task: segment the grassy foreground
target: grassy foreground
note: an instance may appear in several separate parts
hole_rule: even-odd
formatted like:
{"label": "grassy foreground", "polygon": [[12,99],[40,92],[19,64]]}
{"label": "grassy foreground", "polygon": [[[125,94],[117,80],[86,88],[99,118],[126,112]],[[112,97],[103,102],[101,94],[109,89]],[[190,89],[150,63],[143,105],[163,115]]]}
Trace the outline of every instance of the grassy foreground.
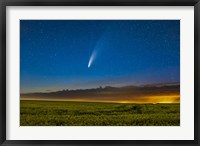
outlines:
{"label": "grassy foreground", "polygon": [[109,103],[103,103],[81,102],[57,101],[24,101],[20,100],[20,125],[23,126],[180,126],[180,104],[143,104]]}

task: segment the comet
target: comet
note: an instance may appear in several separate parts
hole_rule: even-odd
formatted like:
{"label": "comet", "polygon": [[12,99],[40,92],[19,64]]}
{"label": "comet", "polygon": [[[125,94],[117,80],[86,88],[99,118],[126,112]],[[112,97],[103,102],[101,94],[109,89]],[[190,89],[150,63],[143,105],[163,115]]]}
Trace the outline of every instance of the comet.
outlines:
{"label": "comet", "polygon": [[94,50],[92,53],[88,63],[88,68],[90,68],[90,67],[94,61],[96,57],[97,52]]}
{"label": "comet", "polygon": [[95,60],[97,56],[97,52],[99,54],[101,49],[105,47],[103,47],[104,45],[106,40],[104,39],[107,39],[103,36],[105,36],[105,32],[103,32],[94,46],[93,51],[90,57],[88,64],[88,67],[89,69]]}

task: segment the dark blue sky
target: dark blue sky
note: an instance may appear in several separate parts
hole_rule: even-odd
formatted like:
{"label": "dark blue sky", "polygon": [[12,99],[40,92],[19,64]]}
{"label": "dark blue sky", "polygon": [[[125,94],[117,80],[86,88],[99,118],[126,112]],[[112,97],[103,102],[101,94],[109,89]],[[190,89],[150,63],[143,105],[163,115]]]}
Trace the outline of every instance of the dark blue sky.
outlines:
{"label": "dark blue sky", "polygon": [[[138,85],[145,84],[169,82],[180,82],[180,20],[139,20],[113,20],[109,21],[97,20],[62,20],[58,21],[52,20],[47,21],[37,20],[20,20],[20,78],[21,92],[53,91],[63,89],[80,89],[91,88],[108,85],[111,86]],[[88,69],[88,63],[92,55],[94,57],[90,67]]]}

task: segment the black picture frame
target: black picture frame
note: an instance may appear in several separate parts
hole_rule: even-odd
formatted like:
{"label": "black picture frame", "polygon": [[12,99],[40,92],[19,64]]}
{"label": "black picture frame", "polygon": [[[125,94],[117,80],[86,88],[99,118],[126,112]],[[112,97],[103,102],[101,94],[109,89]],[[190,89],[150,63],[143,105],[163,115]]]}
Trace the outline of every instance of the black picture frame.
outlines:
{"label": "black picture frame", "polygon": [[[40,146],[58,146],[56,145],[62,146],[67,145],[72,146],[106,145],[104,146],[110,145],[123,146],[121,145],[142,146],[152,146],[156,145],[165,146],[200,146],[200,138],[199,134],[200,130],[200,126],[199,122],[200,117],[199,115],[200,111],[199,104],[200,106],[199,93],[199,68],[200,56],[199,52],[200,46],[200,4],[199,0],[0,0],[0,61],[0,144],[3,146],[19,146],[24,145],[31,146],[35,145]],[[195,125],[194,132],[194,140],[60,140],[62,141],[56,140],[7,140],[6,137],[6,76],[6,6],[194,6],[194,67],[194,88],[195,86],[194,93],[195,93],[194,100],[194,127]]]}

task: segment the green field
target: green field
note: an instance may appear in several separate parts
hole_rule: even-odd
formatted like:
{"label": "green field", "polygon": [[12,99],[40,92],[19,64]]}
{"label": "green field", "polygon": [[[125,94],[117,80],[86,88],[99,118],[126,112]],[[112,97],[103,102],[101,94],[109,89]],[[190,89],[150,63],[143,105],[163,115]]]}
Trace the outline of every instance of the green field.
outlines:
{"label": "green field", "polygon": [[180,126],[180,104],[138,104],[116,103],[103,103],[81,102],[57,101],[24,101],[20,100],[20,125],[23,126]]}

